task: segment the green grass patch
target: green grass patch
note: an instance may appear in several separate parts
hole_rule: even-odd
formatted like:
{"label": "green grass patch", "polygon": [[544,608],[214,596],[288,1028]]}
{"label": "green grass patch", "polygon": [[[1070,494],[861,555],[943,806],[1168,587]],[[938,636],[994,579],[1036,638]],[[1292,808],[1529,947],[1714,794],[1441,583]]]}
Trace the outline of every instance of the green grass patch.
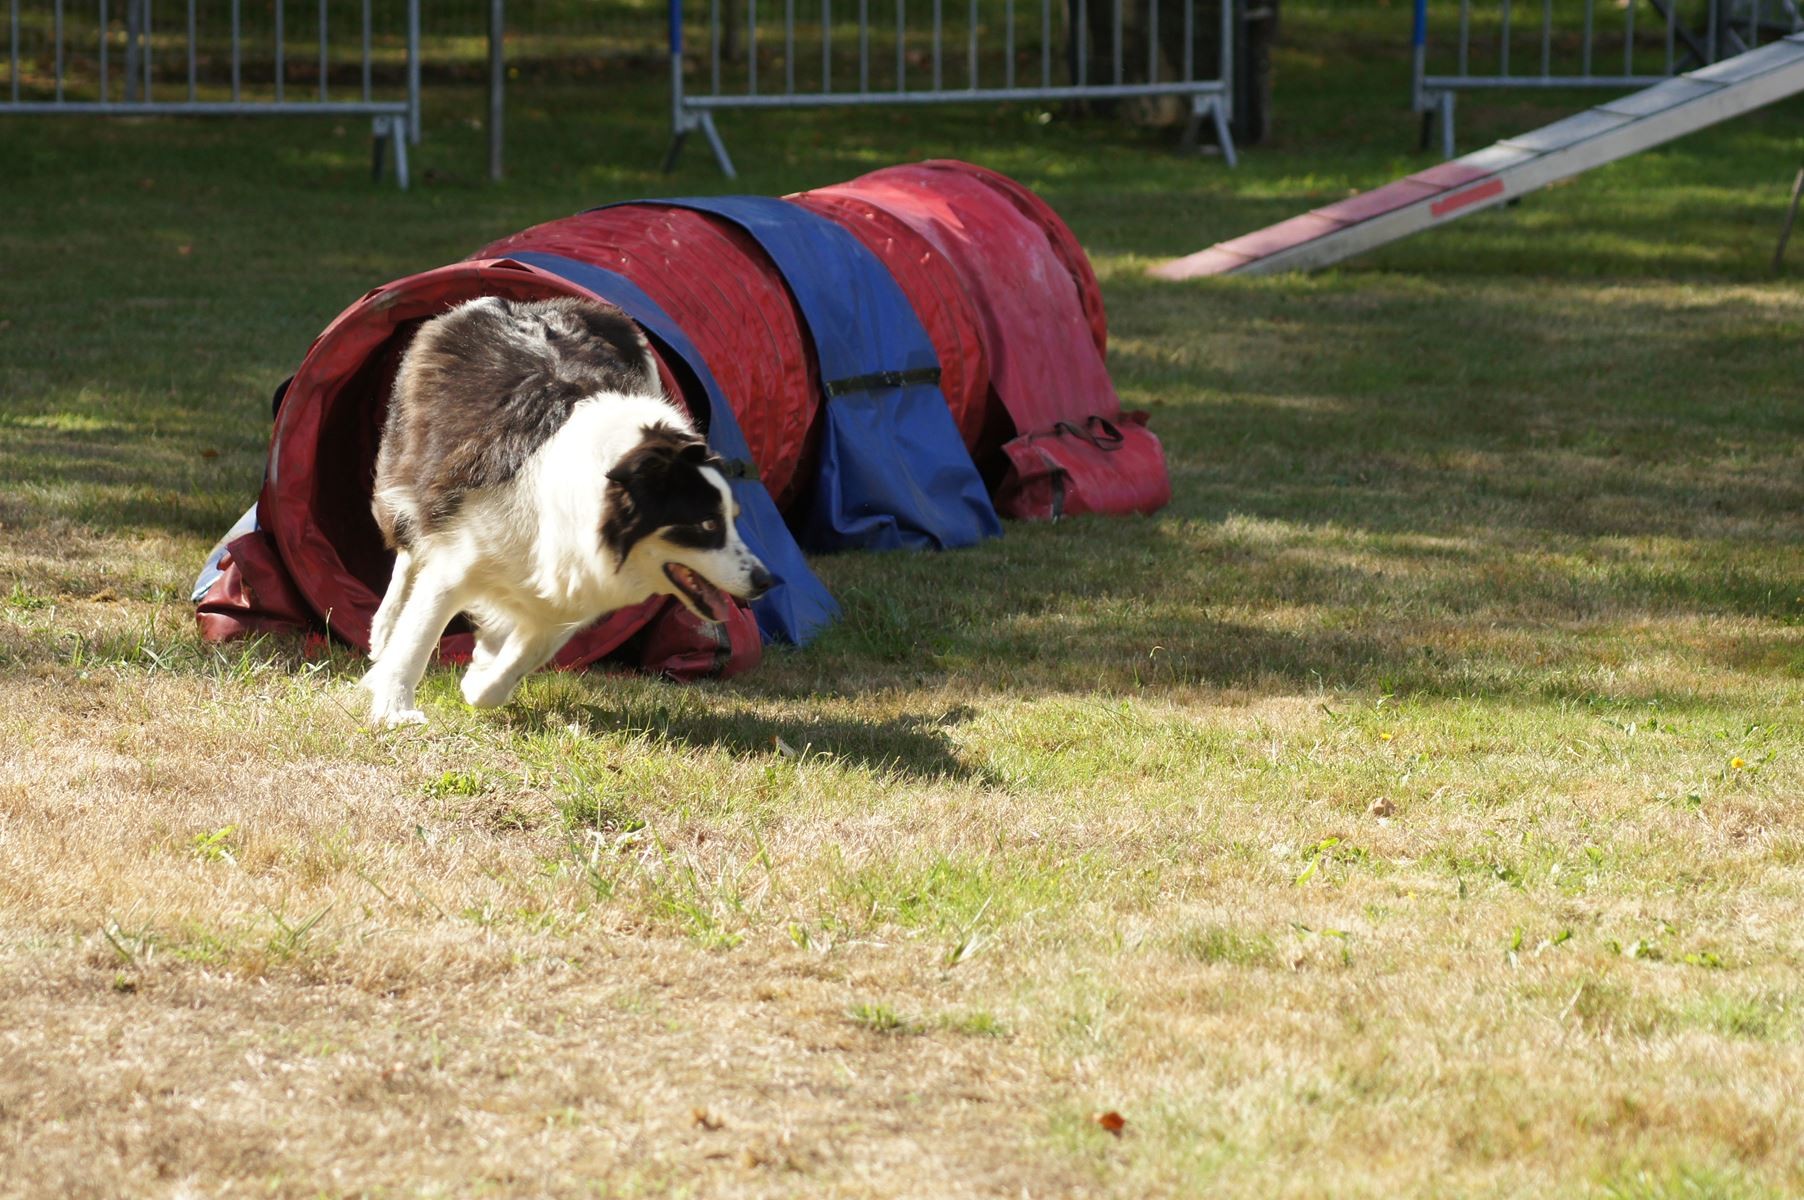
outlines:
{"label": "green grass patch", "polygon": [[[168,1177],[309,1191],[306,1164],[236,1134],[280,1110],[294,1143],[379,1191],[476,1184],[514,1191],[887,1193],[1772,1196],[1804,1193],[1787,1081],[1800,1076],[1796,930],[1804,907],[1804,426],[1799,423],[1800,284],[1767,268],[1798,150],[1795,100],[1312,276],[1155,284],[1144,267],[1428,167],[1407,102],[1407,5],[1285,4],[1273,139],[1235,169],[1174,151],[1169,134],[1048,105],[722,115],[743,178],[729,184],[694,150],[666,178],[664,63],[625,53],[653,6],[610,8],[619,25],[521,48],[505,184],[482,181],[482,90],[455,71],[431,79],[413,192],[368,183],[366,130],[354,122],[9,122],[0,297],[0,954],[23,1058],[62,1075],[0,1082],[33,1170],[90,1161],[108,1182],[47,1190],[154,1192]],[[936,154],[971,158],[1031,185],[1072,225],[1099,271],[1109,312],[1111,378],[1167,448],[1174,500],[1156,517],[1025,526],[955,555],[827,555],[815,564],[846,616],[811,647],[769,650],[756,672],[694,687],[601,672],[534,676],[505,710],[469,710],[449,669],[425,681],[426,731],[362,729],[358,658],[334,643],[269,637],[214,647],[197,639],[187,589],[213,542],[259,493],[272,391],[336,314],[376,284],[455,260],[506,232],[620,198],[737,191],[777,195]],[[1462,100],[1464,144],[1522,133],[1602,97],[1518,92]],[[370,1151],[424,1131],[456,1152],[430,1180]],[[596,1158],[598,1133],[669,1151],[637,1175]]]}

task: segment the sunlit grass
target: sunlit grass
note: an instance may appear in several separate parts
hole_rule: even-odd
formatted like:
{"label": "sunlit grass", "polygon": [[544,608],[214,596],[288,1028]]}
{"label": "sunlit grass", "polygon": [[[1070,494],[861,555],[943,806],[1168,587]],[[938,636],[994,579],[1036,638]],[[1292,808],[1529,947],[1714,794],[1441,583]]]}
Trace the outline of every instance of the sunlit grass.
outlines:
{"label": "sunlit grass", "polygon": [[[729,185],[693,147],[674,179],[656,174],[666,118],[655,64],[604,82],[523,79],[510,98],[510,180],[483,184],[479,90],[434,87],[412,194],[368,182],[365,130],[352,123],[8,123],[0,337],[0,962],[11,1059],[0,1056],[0,1176],[42,1195],[234,1186],[272,1193],[1378,1195],[1780,1196],[1797,1193],[1803,943],[1804,553],[1799,286],[1765,268],[1797,148],[1793,103],[1316,276],[1156,285],[1143,267],[1418,168],[1402,34],[1407,7],[1286,8],[1276,139],[1234,170],[1172,153],[1162,134],[1037,108],[724,117],[744,179]],[[376,283],[451,260],[509,230],[627,195],[813,187],[898,159],[947,153],[1019,175],[1072,222],[1105,282],[1115,384],[1166,444],[1175,500],[1156,518],[1011,527],[1004,540],[948,556],[840,556],[816,563],[847,616],[806,650],[776,650],[740,680],[683,687],[629,675],[538,675],[497,713],[466,709],[445,670],[423,687],[427,732],[364,730],[353,654],[323,641],[200,644],[185,595],[201,559],[260,486],[272,389],[338,311]],[[1461,108],[1472,144],[1539,124],[1586,97],[1502,98]]]}

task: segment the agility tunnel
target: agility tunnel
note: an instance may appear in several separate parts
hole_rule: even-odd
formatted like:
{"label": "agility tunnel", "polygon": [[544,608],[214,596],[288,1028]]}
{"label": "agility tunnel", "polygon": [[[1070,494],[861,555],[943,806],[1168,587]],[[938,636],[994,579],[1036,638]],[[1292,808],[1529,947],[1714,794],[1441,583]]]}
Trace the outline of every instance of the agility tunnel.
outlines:
{"label": "agility tunnel", "polygon": [[[742,672],[757,662],[764,641],[805,642],[837,615],[837,605],[807,565],[805,554],[854,549],[954,549],[1002,534],[999,516],[1044,521],[1067,515],[1151,513],[1170,500],[1164,453],[1141,413],[1124,413],[1106,369],[1107,327],[1098,281],[1074,235],[1044,202],[1020,184],[969,163],[935,161],[883,169],[849,182],[781,199],[745,196],[642,201],[603,207],[527,229],[484,247],[468,259],[386,284],[362,296],[322,332],[278,395],[265,481],[255,505],[221,542],[195,586],[201,635],[217,641],[264,631],[325,631],[362,650],[393,563],[369,512],[377,442],[393,378],[411,337],[424,321],[476,297],[597,299],[618,306],[648,334],[669,395],[685,406],[728,465],[744,538],[780,583],[720,626],[708,626],[666,596],[605,616],[568,643],[555,661],[566,668],[606,660],[682,678]],[[443,660],[467,659],[473,637],[455,623],[439,645]]]}

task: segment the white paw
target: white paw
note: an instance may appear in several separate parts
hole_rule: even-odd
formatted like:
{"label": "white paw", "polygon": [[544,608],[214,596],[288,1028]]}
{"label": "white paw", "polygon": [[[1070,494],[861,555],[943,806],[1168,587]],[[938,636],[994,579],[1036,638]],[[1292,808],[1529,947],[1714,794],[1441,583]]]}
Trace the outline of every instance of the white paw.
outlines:
{"label": "white paw", "polygon": [[465,674],[460,689],[463,696],[470,705],[481,708],[492,708],[505,704],[511,696],[516,682],[503,676],[499,678],[478,669],[472,669]]}
{"label": "white paw", "polygon": [[395,728],[408,725],[424,725],[427,721],[425,714],[415,706],[411,688],[405,689],[399,688],[372,672],[364,677],[359,686],[371,695],[369,718],[372,724],[385,728]]}

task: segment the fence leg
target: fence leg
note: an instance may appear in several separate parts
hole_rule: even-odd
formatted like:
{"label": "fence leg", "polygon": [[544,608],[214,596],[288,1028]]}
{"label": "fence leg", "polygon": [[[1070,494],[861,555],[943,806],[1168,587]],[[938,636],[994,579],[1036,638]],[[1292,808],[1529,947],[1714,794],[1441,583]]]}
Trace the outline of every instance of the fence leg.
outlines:
{"label": "fence leg", "polygon": [[396,181],[399,189],[405,191],[410,187],[408,152],[407,148],[410,134],[409,118],[400,116],[390,117]]}
{"label": "fence leg", "polygon": [[1224,160],[1229,167],[1237,166],[1237,155],[1226,111],[1219,97],[1192,96],[1190,116],[1179,139],[1180,151],[1189,152],[1197,149],[1201,127],[1204,119],[1210,119]]}
{"label": "fence leg", "polygon": [[662,173],[668,174],[672,172],[690,133],[699,129],[703,135],[723,176],[728,179],[737,179],[737,172],[719,134],[711,112],[705,111],[698,114],[690,113],[681,115],[661,166]]}
{"label": "fence leg", "polygon": [[1217,96],[1210,99],[1209,104],[1218,141],[1226,165],[1231,168],[1237,167],[1237,155],[1230,128],[1229,117],[1221,97]]}
{"label": "fence leg", "polygon": [[392,150],[396,183],[401,190],[408,190],[410,183],[407,149],[408,121],[405,116],[379,116],[374,118],[372,129],[372,182],[380,184],[385,160]]}
{"label": "fence leg", "polygon": [[1801,198],[1804,198],[1804,166],[1800,166],[1792,187],[1788,209],[1777,244],[1772,262],[1772,269],[1776,273],[1782,270],[1783,257],[1799,208]]}
{"label": "fence leg", "polygon": [[728,179],[735,179],[737,175],[734,165],[717,130],[711,112],[704,112],[700,119],[700,126],[724,177]]}
{"label": "fence leg", "polygon": [[1440,128],[1442,146],[1444,157],[1453,158],[1452,111],[1454,93],[1450,92],[1424,93],[1418,102],[1421,121],[1418,150],[1424,152],[1428,151],[1433,141],[1437,123]]}

